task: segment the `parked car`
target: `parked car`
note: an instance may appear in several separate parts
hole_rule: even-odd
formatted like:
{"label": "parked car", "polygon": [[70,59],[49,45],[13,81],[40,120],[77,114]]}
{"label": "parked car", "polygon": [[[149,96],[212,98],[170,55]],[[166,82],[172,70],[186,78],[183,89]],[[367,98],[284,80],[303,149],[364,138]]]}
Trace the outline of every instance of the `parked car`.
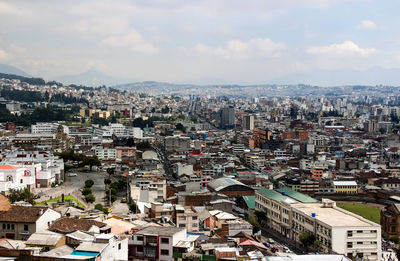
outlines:
{"label": "parked car", "polygon": [[77,175],[77,173],[70,173],[69,172],[68,177],[76,177]]}
{"label": "parked car", "polygon": [[263,243],[264,246],[269,248],[270,247],[270,243],[266,242]]}
{"label": "parked car", "polygon": [[127,203],[127,199],[126,198],[122,198],[121,201],[121,203]]}
{"label": "parked car", "polygon": [[276,242],[271,238],[270,237],[268,241],[270,244],[274,244]]}
{"label": "parked car", "polygon": [[39,196],[41,195],[37,194],[35,195],[34,195],[33,199],[39,199],[41,197]]}

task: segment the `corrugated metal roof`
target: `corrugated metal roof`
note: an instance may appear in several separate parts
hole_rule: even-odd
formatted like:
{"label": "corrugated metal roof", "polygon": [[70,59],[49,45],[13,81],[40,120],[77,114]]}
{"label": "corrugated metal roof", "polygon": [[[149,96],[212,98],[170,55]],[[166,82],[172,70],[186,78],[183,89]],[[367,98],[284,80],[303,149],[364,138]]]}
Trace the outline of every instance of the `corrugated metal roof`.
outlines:
{"label": "corrugated metal roof", "polygon": [[249,210],[250,209],[255,209],[255,196],[243,196],[243,198]]}
{"label": "corrugated metal roof", "polygon": [[287,187],[286,187],[275,190],[281,193],[285,193],[285,195],[294,199],[300,202],[305,203],[315,203],[319,201],[315,199],[304,194],[294,191]]}

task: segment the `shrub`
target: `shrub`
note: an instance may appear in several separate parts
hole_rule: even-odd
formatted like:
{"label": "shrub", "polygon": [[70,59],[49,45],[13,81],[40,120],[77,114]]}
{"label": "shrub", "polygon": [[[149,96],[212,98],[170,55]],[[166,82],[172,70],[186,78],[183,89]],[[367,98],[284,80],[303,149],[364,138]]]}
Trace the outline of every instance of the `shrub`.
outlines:
{"label": "shrub", "polygon": [[94,185],[94,181],[92,180],[86,180],[85,182],[85,186],[86,188],[90,188]]}
{"label": "shrub", "polygon": [[95,196],[93,194],[89,194],[85,196],[85,201],[89,203],[93,203],[95,200]]}
{"label": "shrub", "polygon": [[104,211],[104,208],[102,204],[96,204],[95,207],[95,209],[102,211]]}
{"label": "shrub", "polygon": [[91,188],[86,188],[88,187],[84,188],[82,191],[82,194],[85,196],[91,194],[92,194],[92,192]]}

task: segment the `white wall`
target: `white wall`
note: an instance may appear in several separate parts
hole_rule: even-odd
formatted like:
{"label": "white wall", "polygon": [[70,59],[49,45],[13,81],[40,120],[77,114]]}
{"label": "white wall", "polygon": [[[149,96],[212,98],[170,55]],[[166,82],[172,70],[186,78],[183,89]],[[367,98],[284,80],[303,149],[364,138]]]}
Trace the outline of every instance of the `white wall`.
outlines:
{"label": "white wall", "polygon": [[43,214],[36,222],[36,231],[40,231],[45,230],[49,228],[49,221],[50,223],[50,227],[53,222],[61,217],[61,214],[49,208]]}

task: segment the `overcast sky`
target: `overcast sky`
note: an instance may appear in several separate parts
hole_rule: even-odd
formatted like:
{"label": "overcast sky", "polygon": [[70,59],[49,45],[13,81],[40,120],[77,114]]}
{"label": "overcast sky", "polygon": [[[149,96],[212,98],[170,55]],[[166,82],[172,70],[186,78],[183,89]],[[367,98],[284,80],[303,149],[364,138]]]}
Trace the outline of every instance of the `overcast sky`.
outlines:
{"label": "overcast sky", "polygon": [[109,0],[70,0],[66,1],[44,0],[22,0],[0,1],[0,63],[10,64],[24,70],[32,75],[47,78],[68,74],[77,74],[93,69],[114,77],[134,79],[139,81],[148,80],[165,81],[179,83],[253,83],[268,82],[292,73],[312,72],[318,70],[354,69],[363,70],[373,67],[400,68],[400,1],[396,0],[207,0]]}

